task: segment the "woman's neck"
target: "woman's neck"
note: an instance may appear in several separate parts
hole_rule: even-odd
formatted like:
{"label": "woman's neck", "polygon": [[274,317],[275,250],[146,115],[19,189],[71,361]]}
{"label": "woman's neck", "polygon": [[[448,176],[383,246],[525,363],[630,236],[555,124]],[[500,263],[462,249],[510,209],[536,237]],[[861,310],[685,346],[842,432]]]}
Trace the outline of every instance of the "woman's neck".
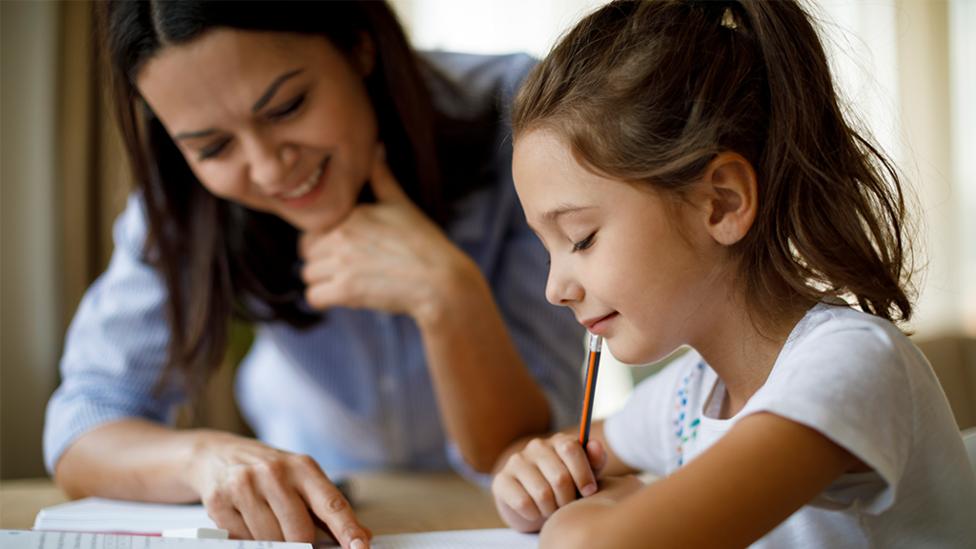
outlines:
{"label": "woman's neck", "polygon": [[805,304],[783,313],[776,318],[765,318],[760,326],[750,317],[748,309],[741,300],[728,300],[715,309],[710,317],[716,319],[702,332],[705,336],[693,346],[724,383],[727,392],[722,407],[722,418],[728,418],[738,413],[749,399],[765,382],[787,339],[795,326],[810,307]]}

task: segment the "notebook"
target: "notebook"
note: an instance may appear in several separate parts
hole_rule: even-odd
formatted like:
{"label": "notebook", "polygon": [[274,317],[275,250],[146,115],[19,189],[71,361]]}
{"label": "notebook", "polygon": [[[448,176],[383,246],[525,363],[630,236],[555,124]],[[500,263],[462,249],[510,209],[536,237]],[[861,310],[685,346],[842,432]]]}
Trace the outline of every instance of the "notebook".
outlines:
{"label": "notebook", "polygon": [[39,530],[90,532],[159,533],[171,529],[194,528],[217,528],[216,524],[210,519],[202,505],[187,505],[157,504],[114,500],[99,498],[87,498],[42,509],[36,516],[33,528]]}
{"label": "notebook", "polygon": [[[155,504],[94,498],[87,498],[46,508],[39,512],[34,522],[34,531],[0,531],[0,549],[11,547],[29,547],[37,549],[62,549],[68,547],[82,549],[218,549],[311,549],[313,545],[307,544],[168,538],[126,534],[158,534],[164,530],[184,528],[215,528],[216,524],[210,519],[202,505]],[[433,549],[461,547],[479,549],[527,549],[536,547],[538,536],[518,533],[507,529],[480,529],[384,535],[374,537],[369,547],[376,549]],[[315,543],[316,549],[336,546],[328,543]]]}

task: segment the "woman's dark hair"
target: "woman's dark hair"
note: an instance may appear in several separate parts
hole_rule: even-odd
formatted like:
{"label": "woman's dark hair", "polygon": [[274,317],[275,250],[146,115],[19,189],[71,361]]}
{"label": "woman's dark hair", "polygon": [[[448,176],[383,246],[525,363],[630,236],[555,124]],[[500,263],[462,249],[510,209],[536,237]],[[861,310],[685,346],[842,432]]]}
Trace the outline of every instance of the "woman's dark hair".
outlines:
{"label": "woman's dark hair", "polygon": [[214,196],[199,183],[169,135],[139,95],[134,82],[139,71],[157,52],[169,45],[189,42],[216,28],[294,32],[322,35],[349,57],[367,36],[376,50],[376,64],[366,83],[390,166],[405,191],[424,212],[440,223],[446,222],[448,194],[442,189],[436,149],[435,115],[419,62],[386,2],[316,2],[139,1],[115,0],[96,3],[96,28],[110,73],[117,115],[135,179],[146,205],[149,231],[144,254],[162,273],[169,294],[168,313],[171,330],[165,379],[177,373],[190,392],[197,391],[222,359],[228,336],[228,324],[233,314],[248,321],[280,320],[302,328],[322,319],[301,306],[302,284],[297,272],[297,231],[276,216],[254,211]]}
{"label": "woman's dark hair", "polygon": [[905,228],[905,200],[897,172],[882,152],[846,121],[838,102],[824,51],[808,15],[793,0],[724,2],[616,0],[586,17],[564,37],[527,78],[512,109],[514,138],[532,129],[545,128],[564,138],[583,166],[620,181],[650,185],[680,197],[720,152],[733,151],[742,154],[757,171],[758,215],[747,236],[733,248],[751,311],[778,314],[825,298],[853,296],[863,311],[894,321],[909,320],[913,309],[908,293],[911,272],[904,264],[911,259]]}

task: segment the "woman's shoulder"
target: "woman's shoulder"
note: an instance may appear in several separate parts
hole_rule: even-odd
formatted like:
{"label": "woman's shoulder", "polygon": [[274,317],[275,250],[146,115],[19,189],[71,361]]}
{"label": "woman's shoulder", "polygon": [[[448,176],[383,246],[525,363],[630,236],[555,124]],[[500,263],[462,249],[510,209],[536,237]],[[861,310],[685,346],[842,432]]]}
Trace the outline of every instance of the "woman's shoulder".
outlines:
{"label": "woman's shoulder", "polygon": [[521,83],[537,61],[529,55],[520,53],[499,55],[476,54],[439,51],[419,52],[436,110],[451,118],[466,120],[475,119],[488,115],[496,115],[505,113]]}

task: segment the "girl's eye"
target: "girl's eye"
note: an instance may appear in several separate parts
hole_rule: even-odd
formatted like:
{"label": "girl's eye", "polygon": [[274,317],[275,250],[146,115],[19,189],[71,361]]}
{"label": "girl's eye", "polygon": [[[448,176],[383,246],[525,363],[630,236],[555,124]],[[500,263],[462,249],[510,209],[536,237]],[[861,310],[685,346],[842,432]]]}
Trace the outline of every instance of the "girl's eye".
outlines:
{"label": "girl's eye", "polygon": [[596,234],[596,230],[584,239],[574,243],[572,250],[574,252],[585,250],[591,246],[594,240]]}
{"label": "girl's eye", "polygon": [[230,139],[223,139],[203,149],[199,153],[199,159],[203,160],[215,157],[223,151],[229,143]]}
{"label": "girl's eye", "polygon": [[278,120],[286,118],[300,108],[304,102],[305,98],[305,94],[302,94],[273,110],[267,113],[267,117],[272,120]]}

